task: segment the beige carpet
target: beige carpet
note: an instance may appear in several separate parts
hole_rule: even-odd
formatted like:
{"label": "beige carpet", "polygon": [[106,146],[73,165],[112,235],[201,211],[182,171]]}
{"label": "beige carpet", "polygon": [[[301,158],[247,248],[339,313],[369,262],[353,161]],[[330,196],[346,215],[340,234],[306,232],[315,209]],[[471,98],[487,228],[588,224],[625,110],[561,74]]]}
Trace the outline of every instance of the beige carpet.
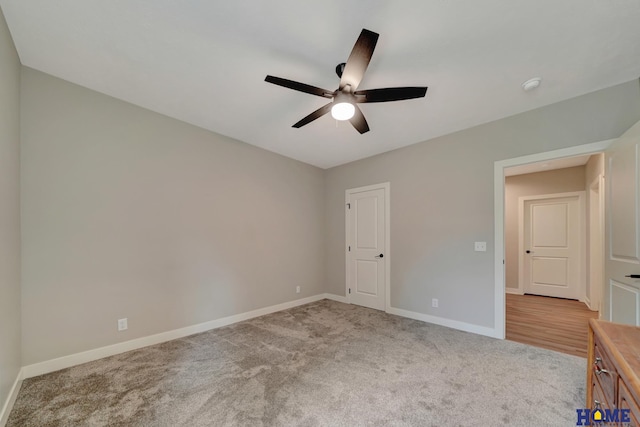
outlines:
{"label": "beige carpet", "polygon": [[115,356],[24,381],[7,426],[78,426],[383,426],[561,426],[576,425],[576,409],[584,406],[586,360],[580,358],[513,342],[497,340],[386,314],[375,310],[325,300],[222,328]]}

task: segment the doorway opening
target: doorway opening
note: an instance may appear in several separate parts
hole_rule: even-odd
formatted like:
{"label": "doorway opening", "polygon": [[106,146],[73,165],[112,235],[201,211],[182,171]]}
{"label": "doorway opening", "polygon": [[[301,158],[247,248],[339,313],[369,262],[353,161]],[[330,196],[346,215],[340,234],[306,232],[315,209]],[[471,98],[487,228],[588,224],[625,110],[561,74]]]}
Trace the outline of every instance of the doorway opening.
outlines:
{"label": "doorway opening", "polygon": [[600,288],[602,284],[588,288],[585,283],[590,279],[587,275],[588,235],[586,200],[588,187],[594,176],[601,176],[603,167],[603,153],[567,157],[505,169],[505,233],[506,251],[505,255],[506,289],[506,339],[584,357],[587,355],[588,319],[599,317],[584,302],[591,297],[586,293],[592,288]]}
{"label": "doorway opening", "polygon": [[[526,298],[524,287],[518,274],[520,254],[525,254],[526,249],[519,241],[520,236],[507,233],[507,228],[513,229],[514,222],[518,223],[518,215],[513,216],[513,206],[507,206],[507,181],[509,176],[540,175],[548,181],[542,184],[552,186],[538,194],[545,195],[575,191],[583,191],[586,196],[583,228],[585,237],[581,243],[581,249],[585,273],[581,275],[579,301],[568,301],[581,304],[586,316],[597,314],[602,293],[598,292],[603,286],[604,278],[590,277],[591,267],[592,246],[602,245],[603,219],[593,217],[597,226],[590,223],[593,209],[588,198],[594,194],[600,205],[604,196],[604,189],[602,185],[604,165],[602,153],[614,140],[609,140],[495,162],[494,175],[495,237],[495,336],[502,339],[507,338],[507,310],[514,307],[513,302],[520,298]],[[537,296],[528,299],[538,298],[537,308],[528,310],[537,310],[546,309],[552,312],[556,302],[553,297]],[[548,190],[562,181],[557,175],[572,175],[575,187],[570,190],[557,186],[555,190]],[[542,217],[562,209],[556,207],[541,209]],[[591,188],[594,180],[590,177],[595,173],[598,177],[598,189],[592,193]],[[559,280],[560,275],[552,272],[544,281],[552,282]],[[603,256],[593,249],[593,257],[603,263]],[[597,239],[590,239],[591,233],[597,233]],[[520,320],[521,324],[533,323],[529,320]],[[559,327],[564,322],[556,318],[556,323]],[[562,169],[579,168],[567,173]],[[524,190],[533,191],[531,187],[524,185]],[[561,267],[561,262],[556,260],[556,267]],[[517,198],[534,194],[520,194]],[[600,266],[594,265],[596,271]],[[560,299],[561,303],[568,302]]]}

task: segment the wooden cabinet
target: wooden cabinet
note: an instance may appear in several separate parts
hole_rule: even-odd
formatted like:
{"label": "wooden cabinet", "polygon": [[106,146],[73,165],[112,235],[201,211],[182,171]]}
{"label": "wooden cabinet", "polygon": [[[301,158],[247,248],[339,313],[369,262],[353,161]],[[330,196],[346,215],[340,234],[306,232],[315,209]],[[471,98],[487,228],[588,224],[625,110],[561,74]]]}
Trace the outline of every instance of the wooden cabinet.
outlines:
{"label": "wooden cabinet", "polygon": [[[630,420],[626,425],[640,427],[640,328],[632,326],[617,324],[600,320],[590,319],[587,379],[587,398],[586,407],[593,411],[597,409],[606,410],[623,410]],[[622,411],[612,412],[622,415]]]}

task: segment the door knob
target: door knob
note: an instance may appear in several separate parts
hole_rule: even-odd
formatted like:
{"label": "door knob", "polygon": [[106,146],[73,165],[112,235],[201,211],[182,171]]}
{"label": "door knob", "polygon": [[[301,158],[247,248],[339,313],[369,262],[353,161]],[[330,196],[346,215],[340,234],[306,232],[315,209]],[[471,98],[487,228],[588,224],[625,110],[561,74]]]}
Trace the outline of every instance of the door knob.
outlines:
{"label": "door knob", "polygon": [[375,258],[382,258],[385,256],[382,254],[378,254],[380,255],[375,256]]}

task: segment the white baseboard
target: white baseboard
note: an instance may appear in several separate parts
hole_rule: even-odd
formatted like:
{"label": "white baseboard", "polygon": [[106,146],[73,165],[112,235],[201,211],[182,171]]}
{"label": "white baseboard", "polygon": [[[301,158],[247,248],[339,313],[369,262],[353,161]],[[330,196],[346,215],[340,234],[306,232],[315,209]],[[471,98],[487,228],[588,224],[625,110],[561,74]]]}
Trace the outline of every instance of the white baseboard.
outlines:
{"label": "white baseboard", "polygon": [[[448,327],[455,329],[487,336],[495,338],[498,338],[497,333],[494,328],[490,328],[453,320],[425,314],[410,311],[392,307],[388,307],[387,313],[413,319]],[[348,304],[347,297],[328,293],[324,294],[324,298]]]}
{"label": "white baseboard", "polygon": [[18,373],[17,377],[2,408],[0,412],[0,427],[4,427],[18,395],[22,381],[23,377],[23,370],[21,369]]}
{"label": "white baseboard", "polygon": [[[325,299],[347,303],[347,297],[326,293],[271,306],[194,325],[132,340],[82,352],[25,366],[21,370],[20,379],[29,378],[100,359],[106,357],[192,335],[280,311]],[[396,315],[449,327],[464,331],[492,337],[497,337],[495,329],[439,317],[395,308],[391,307],[387,312]]]}
{"label": "white baseboard", "polygon": [[591,311],[597,311],[592,308],[590,299],[585,296],[580,301],[584,303]]}
{"label": "white baseboard", "polygon": [[513,288],[505,287],[505,292],[509,294],[524,295],[524,293],[521,289],[517,288]]}
{"label": "white baseboard", "polygon": [[325,299],[327,299],[343,303],[348,303],[347,298],[344,296],[337,295],[329,293],[325,293],[324,296]]}
{"label": "white baseboard", "polygon": [[190,326],[132,340],[53,359],[29,365],[23,367],[22,372],[23,378],[29,378],[100,359],[106,357],[184,337],[261,316],[328,298],[330,294],[322,294],[300,299],[251,311],[214,320]]}
{"label": "white baseboard", "polygon": [[390,307],[387,313],[422,321],[448,327],[462,331],[469,332],[494,338],[500,338],[494,328],[485,327],[464,322],[449,319],[410,311],[396,308]]}

